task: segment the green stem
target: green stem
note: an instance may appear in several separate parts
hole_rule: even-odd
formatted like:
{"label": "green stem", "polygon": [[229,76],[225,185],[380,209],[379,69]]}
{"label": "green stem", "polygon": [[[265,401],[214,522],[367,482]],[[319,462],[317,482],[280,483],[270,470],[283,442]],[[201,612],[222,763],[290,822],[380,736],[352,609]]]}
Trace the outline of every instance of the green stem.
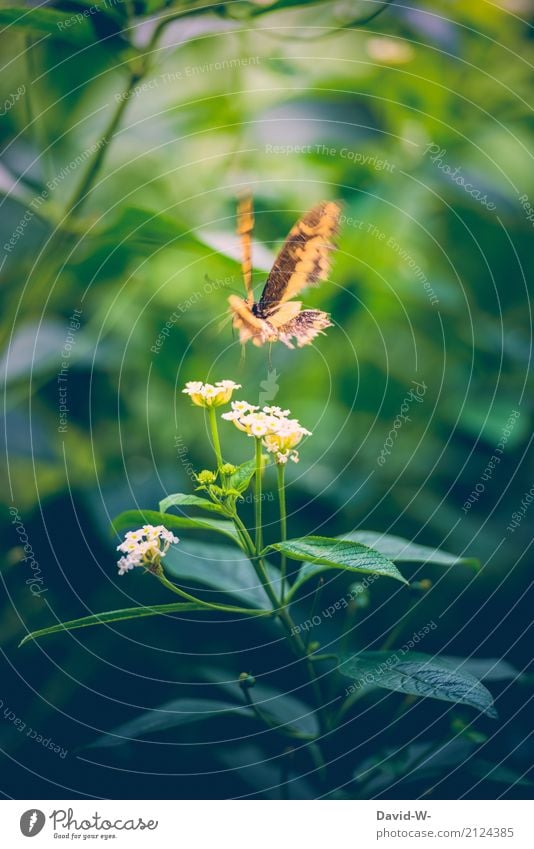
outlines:
{"label": "green stem", "polygon": [[222,456],[216,413],[216,407],[211,406],[206,409],[208,409],[209,419],[213,446],[216,457],[218,470],[223,464]]}
{"label": "green stem", "polygon": [[[285,463],[276,463],[279,504],[281,541],[284,542],[287,540],[287,517],[285,491]],[[287,562],[286,555],[282,553],[280,566],[281,572],[281,601],[283,605],[285,601]]]}
{"label": "green stem", "polygon": [[[325,734],[329,728],[328,720],[323,705],[322,695],[314,664],[287,608],[278,598],[269,579],[261,554],[261,549],[255,545],[242,521],[236,513],[232,517],[238,531],[246,547],[247,553],[259,579],[273,607],[273,611],[279,618],[286,631],[289,642],[296,656],[305,661],[309,681],[313,692],[321,734]],[[261,459],[261,440],[257,439],[256,451],[257,467],[258,465],[258,443],[260,444],[259,453]],[[261,480],[259,492],[261,504]],[[256,498],[258,495],[258,489],[256,484]]]}
{"label": "green stem", "polygon": [[257,555],[263,550],[262,527],[262,505],[261,501],[262,495],[262,442],[260,438],[255,438],[255,458],[256,462],[255,481],[255,549]]}

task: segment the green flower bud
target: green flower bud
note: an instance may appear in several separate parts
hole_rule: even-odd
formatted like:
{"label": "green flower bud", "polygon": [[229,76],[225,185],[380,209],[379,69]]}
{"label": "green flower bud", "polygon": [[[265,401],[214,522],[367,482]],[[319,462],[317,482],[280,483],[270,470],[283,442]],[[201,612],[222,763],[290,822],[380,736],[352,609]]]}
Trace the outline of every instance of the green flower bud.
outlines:
{"label": "green flower bud", "polygon": [[238,679],[240,687],[244,689],[248,689],[254,686],[257,680],[249,673],[244,672],[239,675],[239,679]]}

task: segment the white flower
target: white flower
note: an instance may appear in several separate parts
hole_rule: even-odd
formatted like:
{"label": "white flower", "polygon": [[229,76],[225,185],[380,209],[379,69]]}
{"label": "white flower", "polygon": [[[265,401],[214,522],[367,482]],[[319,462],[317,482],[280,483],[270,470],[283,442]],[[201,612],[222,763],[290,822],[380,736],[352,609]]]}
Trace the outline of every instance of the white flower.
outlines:
{"label": "white flower", "polygon": [[191,381],[186,384],[182,392],[189,395],[195,405],[205,407],[216,407],[228,403],[232,396],[233,391],[242,386],[231,380],[222,380],[213,385],[208,383],[203,383],[199,381]]}
{"label": "white flower", "polygon": [[263,412],[276,416],[283,418],[287,417],[291,412],[288,410],[283,410],[277,406],[263,406]]}
{"label": "white flower", "polygon": [[298,420],[288,418],[290,411],[276,406],[264,406],[261,412],[257,412],[258,408],[241,401],[234,401],[232,405],[232,411],[222,415],[223,419],[233,422],[236,427],[250,436],[262,439],[262,443],[268,452],[274,455],[276,462],[286,464],[289,458],[294,462],[298,462],[298,453],[295,448],[304,436],[308,436],[312,433],[301,426]]}
{"label": "white flower", "polygon": [[134,568],[136,564],[127,557],[122,556],[118,562],[119,575],[124,575],[128,571]]}
{"label": "white flower", "polygon": [[[252,405],[245,401],[236,401],[232,403],[232,409],[240,414],[250,412],[254,412],[260,409],[258,408],[260,407]],[[263,409],[266,410],[266,408]]]}
{"label": "white flower", "polygon": [[126,533],[124,541],[117,546],[117,550],[123,552],[123,556],[119,559],[118,564],[119,575],[123,575],[137,566],[143,566],[147,568],[159,566],[161,558],[165,556],[171,544],[180,542],[176,536],[162,525],[157,526],[146,525],[139,529]]}

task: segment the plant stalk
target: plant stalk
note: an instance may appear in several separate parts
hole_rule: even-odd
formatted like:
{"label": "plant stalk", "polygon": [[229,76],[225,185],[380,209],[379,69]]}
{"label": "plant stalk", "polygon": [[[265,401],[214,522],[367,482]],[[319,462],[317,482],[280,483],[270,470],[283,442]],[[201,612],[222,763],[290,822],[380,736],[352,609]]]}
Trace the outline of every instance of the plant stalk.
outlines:
{"label": "plant stalk", "polygon": [[193,596],[180,588],[170,581],[162,574],[153,573],[157,577],[161,584],[174,593],[187,600],[195,603],[207,609],[217,610],[223,612],[239,613],[245,615],[272,615],[275,611],[269,611],[243,608],[238,606],[226,605],[221,605],[204,601]]}
{"label": "plant stalk", "polygon": [[260,438],[255,438],[255,458],[256,462],[255,481],[255,551],[258,556],[263,548],[262,519],[262,505],[261,501],[262,495],[262,443]]}
{"label": "plant stalk", "polygon": [[[285,463],[276,463],[279,504],[281,541],[284,542],[287,540],[287,516],[285,490]],[[283,605],[285,601],[287,561],[286,555],[282,553],[280,566],[281,572],[281,601]]]}
{"label": "plant stalk", "polygon": [[209,419],[213,446],[217,461],[217,466],[219,470],[223,464],[221,448],[219,435],[215,407],[211,406],[206,409],[208,409]]}

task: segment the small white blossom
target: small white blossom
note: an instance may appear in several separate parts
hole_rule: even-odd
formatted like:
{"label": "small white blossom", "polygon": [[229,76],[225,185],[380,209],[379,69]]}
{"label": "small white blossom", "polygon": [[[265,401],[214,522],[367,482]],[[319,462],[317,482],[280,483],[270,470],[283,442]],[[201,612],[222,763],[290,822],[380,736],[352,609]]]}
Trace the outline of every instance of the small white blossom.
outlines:
{"label": "small white blossom", "polygon": [[228,403],[232,396],[233,391],[242,386],[231,380],[222,380],[213,385],[208,383],[203,383],[199,381],[191,381],[186,384],[182,392],[189,395],[193,403],[198,406],[207,407],[216,407]]}
{"label": "small white blossom", "polygon": [[124,541],[117,546],[117,550],[123,552],[123,556],[119,559],[118,564],[119,575],[123,575],[137,566],[143,566],[147,568],[159,565],[161,558],[165,556],[171,544],[180,542],[178,538],[170,531],[163,526],[146,525],[139,529],[126,533]]}
{"label": "small white blossom", "polygon": [[263,412],[276,416],[283,418],[287,417],[291,412],[288,410],[283,410],[277,406],[263,406]]}

